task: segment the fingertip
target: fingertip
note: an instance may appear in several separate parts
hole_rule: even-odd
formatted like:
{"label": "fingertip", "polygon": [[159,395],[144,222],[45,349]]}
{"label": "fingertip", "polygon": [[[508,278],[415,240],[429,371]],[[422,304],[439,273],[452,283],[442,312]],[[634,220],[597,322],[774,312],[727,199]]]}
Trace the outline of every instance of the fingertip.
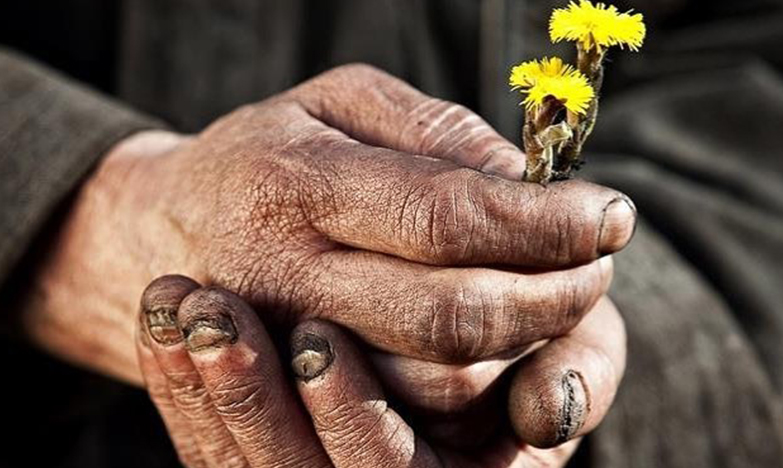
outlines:
{"label": "fingertip", "polygon": [[335,356],[333,342],[341,342],[341,332],[333,325],[320,321],[307,321],[298,325],[291,334],[291,353],[292,359],[291,363],[294,374],[300,381],[306,384],[324,374],[334,362]]}
{"label": "fingertip", "polygon": [[145,321],[146,329],[150,337],[158,343],[165,346],[172,345],[181,341],[182,336],[177,320],[177,312],[182,301],[192,292],[200,287],[198,283],[187,277],[180,275],[166,275],[153,280],[142,293],[141,304],[141,318]]}
{"label": "fingertip", "polygon": [[524,370],[515,375],[509,394],[509,412],[514,429],[521,440],[537,448],[549,448],[558,446],[575,437],[583,427],[590,411],[590,396],[582,375],[577,369],[565,368],[551,373],[543,378],[539,375],[532,375]]}
{"label": "fingertip", "polygon": [[630,241],[635,233],[637,214],[636,207],[628,197],[621,195],[609,202],[604,209],[599,233],[598,246],[598,255],[607,255],[618,251],[624,248]]}
{"label": "fingertip", "polygon": [[545,264],[564,266],[573,265],[593,260],[622,250],[630,242],[635,230],[637,214],[634,204],[627,196],[613,189],[582,180],[574,179],[550,184],[537,190],[530,191],[538,228],[536,234],[545,238],[534,245],[544,245],[540,251]]}
{"label": "fingertip", "polygon": [[226,346],[230,346],[239,340],[240,328],[237,324],[245,313],[247,306],[239,297],[228,291],[217,287],[206,287],[194,291],[184,298],[179,309],[177,317],[181,327],[186,347],[190,353],[196,353]]}
{"label": "fingertip", "polygon": [[509,394],[509,415],[515,431],[521,440],[539,448],[553,447],[592,431],[603,420],[612,404],[624,372],[626,351],[625,331],[622,318],[609,299],[604,297],[576,328],[567,335],[553,341],[520,365],[513,379]]}
{"label": "fingertip", "polygon": [[[312,422],[324,448],[335,466],[386,466],[390,463],[401,466],[435,466],[435,455],[423,444],[419,444],[412,429],[388,404],[382,388],[375,378],[360,351],[350,343],[350,339],[335,326],[322,321],[311,321],[300,324],[292,333],[293,369],[297,376],[297,386],[302,402],[310,414]],[[357,453],[361,454],[361,462],[356,460]]]}
{"label": "fingertip", "polygon": [[309,333],[305,333],[295,337],[292,343],[292,367],[295,375],[301,380],[306,383],[322,375],[332,363],[334,359],[334,354],[330,343],[323,338],[317,335]]}

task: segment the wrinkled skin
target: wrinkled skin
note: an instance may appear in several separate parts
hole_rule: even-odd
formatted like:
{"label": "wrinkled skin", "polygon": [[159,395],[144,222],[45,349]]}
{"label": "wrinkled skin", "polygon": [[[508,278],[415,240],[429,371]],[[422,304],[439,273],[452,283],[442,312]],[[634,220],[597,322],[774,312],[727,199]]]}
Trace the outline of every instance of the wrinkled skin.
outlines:
{"label": "wrinkled skin", "polygon": [[[369,66],[355,65],[335,69],[271,99],[233,111],[194,137],[159,131],[143,132],[115,146],[79,192],[39,271],[24,319],[27,331],[42,346],[67,359],[136,384],[143,382],[132,342],[139,294],[154,277],[174,271],[239,294],[270,327],[288,327],[311,318],[342,324],[374,349],[372,358],[381,378],[411,407],[454,415],[487,400],[499,376],[523,355],[553,339],[532,360],[553,369],[534,390],[515,382],[510,406],[517,431],[539,446],[549,446],[578,435],[599,422],[623,374],[624,338],[618,314],[602,297],[611,280],[611,260],[604,256],[624,248],[632,234],[636,215],[630,200],[616,191],[576,180],[542,186],[517,182],[524,171],[524,155],[473,113],[457,105],[429,97]],[[559,412],[563,376],[575,370],[597,402],[579,431],[563,431]],[[614,322],[610,349],[585,345],[568,336],[596,336]],[[149,330],[161,342],[177,336],[176,328],[164,321]],[[518,399],[527,392],[552,404],[524,406]],[[590,310],[605,311],[597,319],[581,320]],[[543,415],[513,414],[518,410],[548,413]],[[526,428],[527,421],[542,421],[535,429]]]}
{"label": "wrinkled skin", "polygon": [[[294,391],[272,342],[255,312],[240,297],[218,287],[203,288],[193,280],[180,276],[166,276],[155,281],[145,290],[137,339],[140,366],[150,395],[164,420],[183,463],[189,467],[350,467],[407,468],[466,467],[508,468],[515,467],[563,467],[579,442],[578,438],[552,449],[539,449],[518,441],[510,430],[501,431],[482,447],[457,450],[423,439],[389,404],[365,357],[348,336],[337,327],[322,321],[307,321],[296,327],[291,338],[292,368],[298,380]],[[146,315],[163,308],[175,310],[181,337],[163,344],[151,338]],[[539,381],[545,366],[525,365],[519,375],[528,374]],[[305,409],[297,401],[297,390]]]}

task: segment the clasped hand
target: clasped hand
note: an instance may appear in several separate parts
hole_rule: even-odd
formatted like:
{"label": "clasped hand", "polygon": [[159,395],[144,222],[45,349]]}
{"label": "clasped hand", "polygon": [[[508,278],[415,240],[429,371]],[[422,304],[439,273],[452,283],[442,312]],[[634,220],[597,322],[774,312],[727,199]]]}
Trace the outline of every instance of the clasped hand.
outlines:
{"label": "clasped hand", "polygon": [[[554,447],[591,431],[605,415],[623,373],[626,342],[621,318],[605,295],[611,280],[611,254],[625,247],[633,232],[636,214],[628,198],[614,190],[575,180],[543,186],[518,182],[526,164],[520,151],[465,107],[430,97],[369,66],[353,65],[332,70],[284,93],[227,114],[195,137],[154,130],[140,133],[115,146],[77,196],[60,233],[57,248],[42,267],[42,299],[27,315],[28,330],[43,345],[74,361],[139,384],[144,378],[184,461],[191,466],[464,466],[528,466],[537,460],[548,467],[564,463],[574,443],[547,452],[529,446]],[[269,335],[285,343],[294,326],[292,360],[299,378],[295,393]],[[136,357],[133,333],[139,294],[153,278],[169,273],[187,276],[161,278],[146,289],[139,336],[150,338]],[[106,333],[73,333],[86,319],[105,325]],[[416,433],[393,408],[397,402],[415,424]],[[77,313],[68,310],[73,303],[85,304]]]}

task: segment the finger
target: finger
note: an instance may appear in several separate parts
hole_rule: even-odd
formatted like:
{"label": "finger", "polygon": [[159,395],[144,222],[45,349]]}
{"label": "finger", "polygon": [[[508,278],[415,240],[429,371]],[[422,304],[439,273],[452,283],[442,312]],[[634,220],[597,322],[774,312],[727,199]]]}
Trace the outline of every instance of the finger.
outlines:
{"label": "finger", "polygon": [[294,390],[286,380],[276,351],[262,324],[252,309],[237,296],[225,290],[211,287],[194,291],[181,304],[178,317],[182,326],[186,347],[218,415],[236,441],[250,466],[259,467],[323,467],[329,465],[329,460],[322,448],[308,418],[302,411]]}
{"label": "finger", "polygon": [[545,186],[508,181],[456,166],[451,162],[409,155],[382,148],[366,146],[339,135],[321,135],[318,146],[306,150],[314,173],[305,189],[309,193],[301,199],[312,226],[331,240],[362,249],[385,253],[418,262],[439,265],[499,264],[532,267],[563,267],[581,264],[622,249],[632,237],[635,224],[635,208],[627,197],[614,190],[578,180],[565,181]]}
{"label": "finger", "polygon": [[139,320],[136,335],[136,346],[139,365],[148,392],[165,425],[182,464],[190,468],[199,468],[207,466],[201,453],[188,421],[175,405],[165,376],[158,365],[150,346],[148,333],[142,320]]}
{"label": "finger", "polygon": [[444,364],[383,352],[374,352],[370,354],[370,359],[384,387],[388,389],[394,397],[399,399],[412,409],[435,413],[459,413],[473,406],[483,395],[487,394],[506,370],[521,359],[539,349],[546,344],[547,340],[541,340],[530,345],[519,352],[503,357],[466,364]]}
{"label": "finger", "polygon": [[477,401],[490,392],[493,386],[506,369],[519,360],[525,353],[508,358],[487,360],[469,364],[443,364],[382,352],[375,352],[369,356],[384,387],[389,390],[390,394],[413,409],[429,413],[460,413],[475,405]]}
{"label": "finger", "polygon": [[502,396],[498,393],[508,391],[504,371],[524,357],[542,346],[545,340],[531,344],[520,353],[515,353],[510,356],[463,365],[442,364],[380,352],[371,353],[370,358],[382,384],[392,397],[406,405],[410,410],[411,423],[430,441],[453,448],[463,449],[482,446],[489,437],[494,435],[500,423],[505,420],[505,392]]}
{"label": "finger", "polygon": [[460,165],[514,180],[520,180],[525,170],[525,156],[517,147],[501,136],[476,114],[461,105],[427,96],[399,79],[368,65],[355,64],[335,68],[292,91],[311,114],[358,140],[372,145],[385,147],[408,153],[425,155],[450,160]]}
{"label": "finger", "polygon": [[336,468],[372,467],[387,468],[395,467],[428,468],[438,466],[436,456],[427,444],[416,436],[411,428],[388,404],[380,386],[372,375],[364,357],[335,326],[322,322],[310,321],[297,326],[292,337],[293,368],[298,378],[297,385],[303,402],[311,415],[317,434]]}
{"label": "finger", "polygon": [[301,292],[309,297],[320,297],[321,308],[303,312],[307,316],[318,316],[346,326],[373,346],[389,352],[419,359],[454,364],[473,362],[515,352],[536,341],[559,336],[568,332],[607,290],[612,275],[611,258],[569,270],[538,273],[521,273],[480,268],[437,268],[361,251],[336,251],[325,254],[315,276],[309,277]]}
{"label": "finger", "polygon": [[142,310],[150,336],[150,347],[162,372],[165,376],[175,406],[188,422],[201,453],[208,466],[213,467],[236,466],[246,466],[244,456],[230,433],[215,410],[209,395],[204,387],[202,379],[192,362],[184,345],[181,331],[177,319],[178,310],[182,301],[192,292],[199,288],[198,284],[188,278],[181,276],[164,276],[153,281],[144,292],[142,298]]}
{"label": "finger", "polygon": [[409,421],[428,441],[449,447],[464,450],[482,446],[489,437],[493,436],[504,419],[504,409],[502,404],[506,399],[498,396],[500,377],[505,370],[519,358],[498,359],[463,365],[440,364],[386,353],[372,353],[370,358],[383,386],[395,400],[405,404],[409,411]]}
{"label": "finger", "polygon": [[625,333],[622,318],[609,300],[605,298],[599,302],[594,310],[569,334],[552,342],[532,356],[530,360],[523,362],[514,379],[509,396],[509,411],[514,428],[522,440],[537,447],[552,447],[592,431],[605,416],[612,402],[624,372],[626,352]]}

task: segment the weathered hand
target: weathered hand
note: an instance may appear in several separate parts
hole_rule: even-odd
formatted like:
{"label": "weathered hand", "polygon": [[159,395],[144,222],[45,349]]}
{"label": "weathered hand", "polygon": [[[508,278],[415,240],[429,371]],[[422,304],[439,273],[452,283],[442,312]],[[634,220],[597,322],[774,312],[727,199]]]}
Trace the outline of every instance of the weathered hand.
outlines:
{"label": "weathered hand", "polygon": [[[115,148],[80,192],[37,279],[38,297],[26,318],[28,329],[45,347],[76,361],[135,382],[140,381],[132,344],[133,300],[152,278],[174,270],[233,291],[249,301],[267,323],[280,325],[317,317],[342,324],[379,349],[414,358],[445,363],[464,363],[521,352],[533,342],[560,336],[572,329],[606,290],[611,276],[607,262],[591,261],[622,248],[631,236],[635,217],[628,199],[615,191],[579,181],[552,184],[547,187],[510,181],[473,170],[478,169],[517,178],[525,166],[522,154],[475,115],[457,105],[427,97],[394,78],[366,66],[348,66],[333,70],[267,101],[238,109],[193,138],[162,132],[142,133]],[[164,342],[171,328],[165,316],[152,335]]]}
{"label": "weathered hand", "polygon": [[[625,329],[621,316],[608,298],[604,296],[577,326],[565,335],[529,349],[526,357],[514,356],[462,365],[437,364],[381,353],[370,354],[372,364],[388,393],[406,405],[417,431],[444,445],[461,448],[481,445],[509,418],[520,439],[531,445],[544,448],[553,447],[592,431],[606,415],[622,379],[625,367],[626,347]],[[508,378],[501,378],[504,374],[513,377],[509,390]]]}
{"label": "weathered hand", "polygon": [[313,422],[317,435],[335,468],[356,468],[369,466],[383,468],[405,467],[410,468],[539,468],[564,466],[579,443],[579,438],[550,449],[539,449],[518,440],[512,430],[498,431],[484,445],[462,449],[434,444],[417,434],[416,428],[409,425],[387,400],[384,391],[360,352],[337,327],[328,322],[303,322],[294,332],[292,349],[294,353],[293,364],[299,378],[298,389]]}
{"label": "weathered hand", "polygon": [[[298,399],[274,346],[262,323],[249,306],[236,295],[216,287],[203,288],[192,280],[181,276],[167,276],[155,280],[144,292],[136,344],[140,366],[148,392],[162,417],[181,460],[188,467],[326,467],[330,464]],[[177,330],[164,343],[151,339],[149,316],[172,311],[177,323]]]}
{"label": "weathered hand", "polygon": [[[155,280],[144,292],[137,336],[137,350],[147,389],[163,418],[182,461],[187,467],[267,466],[284,467],[403,467],[526,467],[563,466],[579,441],[573,441],[553,450],[540,450],[516,441],[508,429],[496,434],[493,442],[468,450],[455,450],[425,441],[391,409],[364,358],[340,329],[322,322],[308,322],[299,326],[292,337],[293,370],[299,380],[298,388],[310,414],[303,412],[268,334],[253,310],[237,296],[217,287],[202,288],[194,281],[181,276],[168,276]],[[150,339],[150,316],[173,312],[179,332],[163,343]],[[527,399],[532,401],[527,392],[543,381],[541,371],[553,365],[530,364],[533,387],[524,390]],[[606,313],[598,309],[585,321],[598,320]],[[588,340],[580,340],[588,347],[595,346]],[[598,343],[597,348],[613,348]],[[563,356],[557,356],[555,368]]]}

